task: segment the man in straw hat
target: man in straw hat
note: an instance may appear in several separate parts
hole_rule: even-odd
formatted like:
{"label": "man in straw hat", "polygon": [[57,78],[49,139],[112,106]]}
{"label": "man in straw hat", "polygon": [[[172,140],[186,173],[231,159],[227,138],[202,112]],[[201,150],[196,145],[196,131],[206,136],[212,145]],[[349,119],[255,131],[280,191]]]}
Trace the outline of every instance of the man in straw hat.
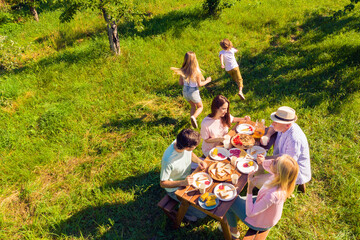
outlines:
{"label": "man in straw hat", "polygon": [[[296,182],[298,188],[301,192],[305,193],[305,184],[311,180],[311,173],[310,160],[309,147],[307,139],[304,133],[301,129],[295,122],[297,119],[294,109],[286,106],[282,106],[277,109],[277,111],[271,114],[272,124],[269,128],[267,134],[263,136],[260,140],[262,145],[267,145],[271,135],[277,132],[278,134],[275,141],[273,154],[272,158],[275,156],[280,156],[284,154],[288,154],[296,160],[298,164],[300,169]],[[260,165],[261,163],[261,156],[260,158]]]}

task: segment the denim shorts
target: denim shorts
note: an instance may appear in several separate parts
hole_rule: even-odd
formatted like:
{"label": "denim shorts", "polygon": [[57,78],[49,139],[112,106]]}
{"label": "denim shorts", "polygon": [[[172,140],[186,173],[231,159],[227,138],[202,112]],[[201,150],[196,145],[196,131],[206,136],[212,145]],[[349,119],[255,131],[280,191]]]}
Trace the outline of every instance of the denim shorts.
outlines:
{"label": "denim shorts", "polygon": [[190,101],[194,103],[198,103],[201,102],[200,92],[199,91],[198,87],[183,86],[183,94],[184,98],[188,101]]}

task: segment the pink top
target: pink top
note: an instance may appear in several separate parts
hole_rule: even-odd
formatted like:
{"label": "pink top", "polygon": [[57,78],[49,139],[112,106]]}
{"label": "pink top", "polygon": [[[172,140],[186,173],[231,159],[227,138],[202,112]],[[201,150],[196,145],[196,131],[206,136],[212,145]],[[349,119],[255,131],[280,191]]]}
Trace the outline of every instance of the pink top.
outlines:
{"label": "pink top", "polygon": [[[206,140],[210,138],[215,138],[224,137],[229,131],[229,127],[223,125],[220,118],[215,120],[208,116],[203,119],[203,120],[201,124],[201,131],[200,131],[202,139]],[[210,150],[216,146],[220,144],[220,142],[210,143],[203,141],[202,146],[203,155],[208,156]],[[234,118],[231,114],[230,117],[230,122],[232,122]]]}
{"label": "pink top", "polygon": [[[255,227],[262,228],[268,228],[272,227],[277,224],[281,217],[283,208],[283,205],[286,200],[286,191],[279,190],[277,187],[267,188],[266,185],[272,181],[274,177],[274,174],[270,178],[259,191],[257,198],[255,203],[253,203],[252,194],[247,194],[246,205],[246,214],[247,216],[245,220],[246,222]],[[262,164],[265,170],[273,174],[270,169],[270,165],[272,164],[272,160],[264,160]]]}

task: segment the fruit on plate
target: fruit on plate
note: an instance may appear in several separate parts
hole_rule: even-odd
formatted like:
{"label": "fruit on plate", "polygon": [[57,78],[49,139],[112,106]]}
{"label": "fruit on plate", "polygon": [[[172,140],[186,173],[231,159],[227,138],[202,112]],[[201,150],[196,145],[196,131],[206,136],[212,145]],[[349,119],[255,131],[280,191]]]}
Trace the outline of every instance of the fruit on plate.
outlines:
{"label": "fruit on plate", "polygon": [[221,154],[222,153],[218,153],[217,156],[221,158],[225,158],[225,155]]}
{"label": "fruit on plate", "polygon": [[205,185],[209,185],[210,183],[210,181],[205,181]]}
{"label": "fruit on plate", "polygon": [[205,193],[200,196],[201,201],[205,201],[209,195],[209,193],[207,192]]}
{"label": "fruit on plate", "polygon": [[241,138],[240,140],[240,135],[237,135],[233,140],[233,142],[237,145],[242,145]]}
{"label": "fruit on plate", "polygon": [[252,136],[245,134],[238,133],[233,136],[231,140],[232,145],[239,148],[249,148],[253,147],[255,143],[255,139]]}
{"label": "fruit on plate", "polygon": [[224,188],[224,185],[220,185],[219,188],[221,190],[225,189]]}
{"label": "fruit on plate", "polygon": [[216,200],[209,200],[211,201],[206,201],[205,204],[208,208],[209,207],[216,205]]}
{"label": "fruit on plate", "polygon": [[243,167],[248,168],[246,167],[250,167],[248,163],[244,163],[243,166]]}
{"label": "fruit on plate", "polygon": [[216,195],[209,195],[206,199],[206,201],[216,200],[217,196],[216,198]]}
{"label": "fruit on plate", "polygon": [[252,162],[251,160],[249,163],[249,166],[253,166],[254,164],[253,160]]}
{"label": "fruit on plate", "polygon": [[218,150],[219,149],[215,148],[212,153],[212,156],[215,157],[218,155]]}

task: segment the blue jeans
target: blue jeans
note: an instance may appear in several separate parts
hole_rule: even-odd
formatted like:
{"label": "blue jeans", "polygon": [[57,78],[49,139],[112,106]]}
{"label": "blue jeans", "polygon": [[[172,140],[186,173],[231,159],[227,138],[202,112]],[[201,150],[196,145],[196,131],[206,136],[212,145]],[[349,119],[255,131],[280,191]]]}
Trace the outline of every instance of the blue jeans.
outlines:
{"label": "blue jeans", "polygon": [[188,101],[192,101],[193,103],[197,103],[201,102],[200,92],[199,91],[198,87],[183,86],[183,97]]}
{"label": "blue jeans", "polygon": [[[198,218],[204,218],[208,215],[204,213],[197,209],[192,206],[189,206],[189,207],[187,211],[185,217],[186,215],[189,216],[194,216]],[[167,193],[170,197],[178,202],[180,202],[177,198],[175,194],[175,192],[167,192]]]}
{"label": "blue jeans", "polygon": [[[242,197],[238,196],[227,213],[226,212],[226,217],[228,221],[229,226],[232,227],[236,227],[237,225],[237,217],[246,225],[250,228],[257,231],[265,231],[271,228],[261,228],[255,227],[246,222],[245,220],[247,216],[246,215],[246,197]],[[255,202],[256,201],[256,197],[253,197],[253,202]]]}

